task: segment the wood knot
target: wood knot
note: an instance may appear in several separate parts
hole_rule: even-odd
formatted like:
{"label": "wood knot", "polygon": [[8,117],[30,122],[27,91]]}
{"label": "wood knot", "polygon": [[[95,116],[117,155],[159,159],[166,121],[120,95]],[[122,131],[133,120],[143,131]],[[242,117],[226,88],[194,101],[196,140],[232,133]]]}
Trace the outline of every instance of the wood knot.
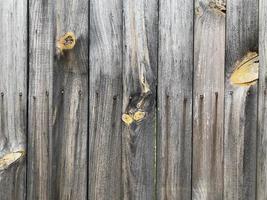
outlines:
{"label": "wood knot", "polygon": [[73,49],[76,43],[76,38],[74,33],[72,32],[68,32],[66,33],[57,40],[57,45],[56,45],[58,52],[59,55],[62,55],[65,50],[69,50]]}
{"label": "wood knot", "polygon": [[257,53],[255,52],[248,52],[241,60],[236,62],[235,68],[230,78],[231,84],[238,86],[244,87],[249,86],[256,84],[258,79],[259,63],[259,57]]}
{"label": "wood knot", "polygon": [[144,117],[145,119],[146,114],[147,113],[141,110],[137,110],[136,112],[132,113],[125,113],[122,115],[122,119],[124,123],[128,126],[130,126],[133,122],[138,123],[142,121],[143,121]]}
{"label": "wood knot", "polygon": [[226,4],[223,2],[218,0],[214,0],[210,2],[209,5],[210,8],[217,10],[224,14],[226,13]]}
{"label": "wood knot", "polygon": [[6,154],[1,158],[0,159],[0,171],[4,170],[6,169],[14,163],[18,161],[20,158],[24,157],[25,153],[25,151],[23,150],[15,152],[11,152],[7,154]]}

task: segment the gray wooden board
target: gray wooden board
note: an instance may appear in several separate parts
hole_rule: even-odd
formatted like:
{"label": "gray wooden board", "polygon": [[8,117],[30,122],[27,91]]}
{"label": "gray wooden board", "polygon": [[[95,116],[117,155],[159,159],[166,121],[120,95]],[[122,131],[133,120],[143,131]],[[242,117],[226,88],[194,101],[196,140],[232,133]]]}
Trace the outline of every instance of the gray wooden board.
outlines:
{"label": "gray wooden board", "polygon": [[[8,1],[0,1],[0,34],[1,38],[0,53],[0,132],[0,200],[8,200],[12,199],[21,200],[26,198],[26,166],[25,162],[26,142],[26,116],[27,86],[27,1],[19,1],[12,0]],[[17,152],[19,151],[24,152],[18,160],[9,163],[3,167],[3,156]]]}
{"label": "gray wooden board", "polygon": [[[123,5],[123,55],[123,112],[128,114],[132,111],[134,112],[138,111],[145,112],[145,117],[139,122],[134,122],[129,126],[123,124],[122,135],[122,143],[123,153],[122,158],[123,180],[123,199],[153,199],[154,193],[154,154],[156,117],[155,113],[156,99],[157,57],[158,27],[157,29],[158,17],[158,4],[157,0],[142,0],[138,1],[124,0]],[[146,83],[150,91],[146,93],[145,88]]]}
{"label": "gray wooden board", "polygon": [[193,1],[185,0],[168,0],[170,1],[159,0],[159,29],[158,86],[158,117],[157,121],[158,125],[157,150],[157,199],[182,199],[186,200],[191,199],[191,155],[192,151],[191,147],[192,131],[192,91],[193,57],[193,18],[194,14]]}
{"label": "gray wooden board", "polygon": [[257,85],[249,87],[244,87],[232,86],[229,79],[234,69],[236,62],[246,55],[248,51],[257,51],[258,47],[258,1],[252,0],[235,0],[227,2],[226,50],[226,64],[225,87],[225,117],[224,154],[224,200],[230,200],[245,199],[251,200],[255,199],[256,189],[256,151],[257,107]]}
{"label": "gray wooden board", "polygon": [[267,104],[266,106],[267,100],[266,96],[267,94],[267,63],[266,61],[267,53],[267,3],[265,0],[259,0],[259,25],[260,23],[259,32],[259,45],[260,67],[259,75],[258,102],[258,132],[257,155],[257,200],[263,200],[267,199],[267,189],[266,191],[267,185],[267,126],[266,128],[267,120]]}
{"label": "gray wooden board", "polygon": [[29,115],[28,130],[28,148],[27,185],[27,199],[31,200],[40,199],[49,199],[51,196],[50,192],[51,180],[51,156],[52,152],[50,147],[51,143],[50,138],[52,134],[52,86],[53,66],[54,48],[53,5],[53,1],[40,1],[42,0],[34,1],[30,0],[29,3],[29,60],[29,106],[28,111]]}
{"label": "gray wooden board", "polygon": [[96,200],[100,200],[121,199],[121,173],[122,175],[121,162],[122,151],[121,142],[121,136],[122,92],[122,0],[90,0],[90,45],[89,49],[90,83],[90,94],[89,99],[90,103],[89,130],[89,185],[88,189],[89,199]]}
{"label": "gray wooden board", "polygon": [[212,4],[213,1],[197,0],[195,6],[195,23],[194,36],[195,40],[194,47],[194,78],[193,121],[193,152],[192,191],[193,195],[192,199],[199,200],[218,200],[223,199],[223,140],[224,96],[224,76],[225,44],[225,13],[216,6],[224,7],[224,2],[215,2],[220,5]]}
{"label": "gray wooden board", "polygon": [[[48,1],[40,0],[35,1],[30,1],[29,9],[30,15],[30,49],[29,114],[28,175],[28,199],[87,199],[87,148],[88,78],[88,2],[85,0],[80,1],[72,0],[52,0]],[[56,56],[56,40],[67,31],[73,31],[78,39],[74,49],[64,52],[64,55]]]}

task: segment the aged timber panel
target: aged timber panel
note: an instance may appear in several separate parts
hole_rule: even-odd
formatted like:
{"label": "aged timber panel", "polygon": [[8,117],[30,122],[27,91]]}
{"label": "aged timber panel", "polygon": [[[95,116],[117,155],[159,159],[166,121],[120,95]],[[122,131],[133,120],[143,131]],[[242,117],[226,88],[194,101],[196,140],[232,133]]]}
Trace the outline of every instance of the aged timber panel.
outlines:
{"label": "aged timber panel", "polygon": [[225,2],[213,1],[197,0],[195,6],[195,25],[194,36],[195,40],[194,51],[194,91],[193,124],[193,173],[192,171],[193,197],[194,200],[223,200],[223,124],[224,102],[224,71],[225,49]]}
{"label": "aged timber panel", "polygon": [[267,141],[267,95],[267,59],[266,61],[267,55],[267,2],[264,0],[259,0],[259,25],[260,23],[259,30],[259,53],[260,61],[259,59],[260,65],[259,75],[258,110],[258,128],[257,159],[257,200],[263,200],[267,199]]}
{"label": "aged timber panel", "polygon": [[88,40],[88,16],[89,12],[87,0],[56,0],[56,4],[54,4],[55,13],[54,26],[56,33],[56,39],[63,35],[68,31],[72,31],[77,39],[76,44],[73,49],[64,52],[55,58],[53,72],[53,106],[52,141],[51,145],[52,155],[52,165],[57,167],[52,167],[52,195],[51,199],[76,199],[83,200],[87,199],[87,143],[88,133],[87,129],[88,125]]}
{"label": "aged timber panel", "polygon": [[[39,0],[37,1],[30,1],[30,67],[29,122],[28,193],[28,199],[87,199],[87,161],[88,91],[88,2],[85,0],[81,1],[71,0],[55,0],[47,1]],[[56,40],[67,31],[73,31],[77,39],[76,44],[73,49],[60,52],[56,47]]]}
{"label": "aged timber panel", "polygon": [[249,86],[232,85],[230,79],[232,73],[236,65],[237,61],[239,61],[250,51],[257,51],[258,47],[258,1],[252,0],[235,0],[227,2],[227,16],[226,43],[226,64],[225,87],[225,119],[224,154],[224,199],[229,200],[246,199],[250,200],[255,199],[256,190],[256,156],[257,112],[257,85]]}
{"label": "aged timber panel", "polygon": [[121,167],[121,157],[122,155],[121,140],[122,88],[122,0],[90,0],[90,48],[89,52],[90,56],[90,95],[89,99],[90,103],[89,144],[89,200],[98,200],[121,199],[121,176],[122,172]]}
{"label": "aged timber panel", "polygon": [[191,166],[192,112],[192,84],[193,62],[193,0],[160,0],[159,13],[159,52],[158,75],[158,112],[157,163],[157,199],[177,199],[186,200],[191,199]]}
{"label": "aged timber panel", "polygon": [[52,134],[52,95],[52,80],[53,70],[54,44],[53,9],[53,1],[39,0],[35,1],[31,0],[29,2],[29,36],[30,40],[29,53],[29,103],[28,142],[28,152],[27,156],[28,160],[27,173],[27,197],[29,200],[50,199],[51,173],[50,163],[51,159],[52,149],[50,148],[51,142],[50,138]]}
{"label": "aged timber panel", "polygon": [[[125,122],[122,131],[122,140],[123,154],[122,159],[123,181],[123,199],[153,199],[154,191],[154,149],[155,143],[156,117],[155,113],[156,100],[157,54],[158,30],[157,26],[158,20],[158,4],[157,0],[143,0],[137,1],[125,0],[123,3],[123,46],[124,44],[123,59],[123,119]],[[128,123],[126,117],[133,118],[133,121]]]}
{"label": "aged timber panel", "polygon": [[21,1],[12,0],[8,1],[0,1],[0,34],[1,38],[0,51],[0,200],[8,200],[12,199],[17,200],[23,200],[26,196],[26,167],[25,163],[26,143],[26,120],[27,80],[27,1]]}

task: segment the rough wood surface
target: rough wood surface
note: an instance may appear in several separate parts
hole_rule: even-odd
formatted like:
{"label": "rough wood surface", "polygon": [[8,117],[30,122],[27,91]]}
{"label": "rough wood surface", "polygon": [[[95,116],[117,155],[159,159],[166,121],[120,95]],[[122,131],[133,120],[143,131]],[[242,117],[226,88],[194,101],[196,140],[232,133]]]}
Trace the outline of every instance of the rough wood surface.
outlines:
{"label": "rough wood surface", "polygon": [[139,112],[145,114],[144,118],[140,117],[140,121],[135,121],[128,126],[124,123],[122,131],[122,141],[123,153],[122,158],[123,180],[123,199],[153,199],[154,193],[154,157],[155,135],[156,124],[155,121],[156,90],[157,56],[157,44],[158,40],[157,25],[158,20],[157,7],[157,0],[143,0],[137,1],[125,0],[123,3],[123,42],[124,46],[123,57],[123,112],[135,115]]}
{"label": "rough wood surface", "polygon": [[[87,140],[88,86],[88,2],[85,0],[78,3],[74,0],[65,0],[50,1],[39,0],[35,1],[30,1],[30,51],[29,114],[28,175],[28,199],[87,199]],[[56,56],[56,40],[67,31],[73,31],[77,38],[77,42],[74,48]]]}
{"label": "rough wood surface", "polygon": [[250,51],[257,51],[258,43],[258,6],[257,1],[251,0],[236,0],[227,2],[226,56],[225,98],[225,120],[224,151],[225,155],[224,160],[224,199],[227,200],[247,200],[255,199],[256,190],[256,156],[257,112],[257,85],[248,87],[232,86],[230,83],[230,77],[235,67],[235,63],[243,57]]}
{"label": "rough wood surface", "polygon": [[192,115],[192,97],[193,51],[193,1],[185,0],[170,0],[168,1],[160,0],[159,13],[159,40],[158,87],[158,112],[157,163],[157,199],[161,200],[164,199],[177,199],[186,200],[191,199],[191,163]]}
{"label": "rough wood surface", "polygon": [[[53,25],[53,6],[52,1],[43,1],[39,0],[37,1],[29,1],[29,19],[30,17],[29,26],[30,41],[29,52],[29,106],[28,111],[29,115],[28,128],[28,148],[27,183],[27,198],[31,200],[40,199],[50,199],[50,185],[51,173],[50,162],[52,153],[50,147],[51,142],[50,139],[51,135],[52,111],[52,100],[51,96],[52,90],[52,79],[54,50]],[[45,94],[51,94],[48,96]]]}
{"label": "rough wood surface", "polygon": [[[17,200],[22,200],[26,198],[26,166],[25,162],[26,144],[26,116],[27,86],[27,1],[19,1],[12,0],[8,1],[0,1],[0,34],[1,38],[0,47],[0,200],[7,200],[13,199]],[[22,154],[17,154],[18,157],[15,156],[17,152],[22,152]]]}
{"label": "rough wood surface", "polygon": [[122,154],[121,139],[122,92],[122,0],[116,0],[110,1],[108,0],[90,0],[90,65],[90,100],[89,147],[89,198],[93,200],[98,200],[121,199],[121,158]]}
{"label": "rough wood surface", "polygon": [[257,200],[263,200],[267,199],[267,189],[266,191],[267,185],[267,125],[266,127],[267,121],[267,92],[267,63],[266,59],[267,55],[267,2],[264,0],[259,0],[259,45],[260,69],[259,73],[258,104],[258,128],[257,159]]}
{"label": "rough wood surface", "polygon": [[[267,172],[267,113],[266,109],[267,79],[266,57],[267,5],[266,0],[229,0],[225,6],[226,0],[84,0],[1,0],[0,6],[0,200],[66,200],[117,200],[121,199],[198,200],[267,200]],[[237,63],[249,52],[258,52],[258,38],[260,42],[259,54],[260,60],[259,85],[253,83],[257,82],[258,57],[255,61],[251,80],[243,84],[235,85],[244,71],[248,71],[249,61],[243,69],[235,70]],[[77,40],[73,49],[70,44],[58,45],[57,40],[67,32],[73,32]],[[236,74],[231,77],[233,70]]]}
{"label": "rough wood surface", "polygon": [[225,2],[216,2],[212,1],[198,0],[195,5],[195,28],[194,33],[195,37],[194,64],[194,71],[193,128],[193,138],[192,189],[193,196],[192,199],[197,200],[223,200],[223,124],[224,102],[224,75],[225,43]]}

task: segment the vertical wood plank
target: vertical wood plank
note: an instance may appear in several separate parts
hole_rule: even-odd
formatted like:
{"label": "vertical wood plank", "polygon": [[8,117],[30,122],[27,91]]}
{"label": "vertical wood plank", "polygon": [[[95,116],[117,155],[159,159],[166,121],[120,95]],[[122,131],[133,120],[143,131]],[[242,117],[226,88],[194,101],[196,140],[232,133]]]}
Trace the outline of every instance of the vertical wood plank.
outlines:
{"label": "vertical wood plank", "polygon": [[255,199],[256,187],[256,146],[257,112],[257,85],[247,87],[233,86],[230,82],[230,77],[235,67],[236,62],[246,55],[250,51],[257,51],[258,47],[258,1],[250,0],[235,0],[227,2],[227,18],[226,41],[226,64],[225,87],[225,126],[224,151],[225,155],[224,160],[224,199],[229,200],[233,200],[240,199],[244,200],[249,199]]}
{"label": "vertical wood plank", "polygon": [[259,0],[259,25],[260,23],[259,30],[259,56],[260,68],[259,72],[258,105],[258,132],[257,155],[257,200],[263,200],[267,199],[267,153],[267,126],[266,128],[267,120],[267,112],[266,108],[267,98],[266,99],[267,91],[267,64],[266,60],[267,54],[267,39],[266,41],[267,35],[267,2],[263,0]]}
{"label": "vertical wood plank", "polygon": [[[123,181],[123,199],[153,199],[154,193],[154,152],[156,123],[155,122],[156,88],[158,32],[157,26],[158,20],[158,4],[157,0],[143,0],[137,1],[125,0],[123,3],[123,36],[123,42],[124,46],[123,57],[123,113],[134,118],[134,121],[128,125],[124,123],[122,131],[122,141],[123,153],[122,157]],[[137,120],[135,117],[142,112],[145,116]]]}
{"label": "vertical wood plank", "polygon": [[122,0],[90,0],[90,60],[89,58],[90,65],[90,118],[89,155],[89,199],[95,200],[110,199],[121,199],[121,193],[121,125],[122,91]]}
{"label": "vertical wood plank", "polygon": [[88,133],[87,129],[88,125],[88,71],[88,49],[88,30],[89,4],[87,0],[57,0],[54,5],[55,11],[55,23],[54,27],[56,31],[56,37],[57,39],[68,31],[72,31],[77,39],[76,44],[72,50],[65,51],[62,55],[58,57],[54,60],[53,79],[53,112],[52,147],[52,166],[57,166],[52,168],[52,195],[51,199],[76,199],[83,200],[87,199],[87,143]]}
{"label": "vertical wood plank", "polygon": [[[27,198],[31,200],[40,199],[48,199],[51,197],[49,193],[50,189],[51,170],[50,165],[51,156],[50,141],[52,117],[52,97],[51,99],[52,87],[53,61],[54,54],[53,5],[53,0],[45,1],[40,0],[36,1],[29,0],[29,36],[30,40],[29,45],[29,105],[28,112],[29,116],[28,129],[28,155],[27,178]],[[51,94],[48,96],[45,94]]]}
{"label": "vertical wood plank", "polygon": [[8,1],[0,1],[0,35],[2,39],[0,47],[0,196],[1,200],[7,200],[11,199],[22,200],[26,198],[26,166],[25,162],[26,144],[26,125],[27,121],[26,116],[27,86],[27,1],[19,1],[12,0]]}
{"label": "vertical wood plank", "polygon": [[158,124],[157,155],[157,195],[158,199],[182,199],[186,200],[191,199],[191,155],[192,151],[191,147],[192,131],[192,91],[193,57],[193,17],[194,5],[193,1],[183,0],[171,0],[165,1],[161,0],[159,10],[159,41],[158,98]]}
{"label": "vertical wood plank", "polygon": [[224,66],[225,54],[225,1],[197,0],[195,6],[195,26],[194,35],[195,45],[194,58],[194,95],[193,118],[193,168],[192,177],[193,199],[200,200],[218,200],[223,199],[223,142],[224,98]]}
{"label": "vertical wood plank", "polygon": [[[29,113],[30,120],[29,124],[28,193],[28,199],[87,199],[87,119],[88,107],[88,2],[85,0],[81,1],[71,0],[53,0],[47,1],[39,0],[37,1],[30,1],[30,60]],[[56,56],[56,40],[67,31],[73,31],[77,39],[75,47]]]}

